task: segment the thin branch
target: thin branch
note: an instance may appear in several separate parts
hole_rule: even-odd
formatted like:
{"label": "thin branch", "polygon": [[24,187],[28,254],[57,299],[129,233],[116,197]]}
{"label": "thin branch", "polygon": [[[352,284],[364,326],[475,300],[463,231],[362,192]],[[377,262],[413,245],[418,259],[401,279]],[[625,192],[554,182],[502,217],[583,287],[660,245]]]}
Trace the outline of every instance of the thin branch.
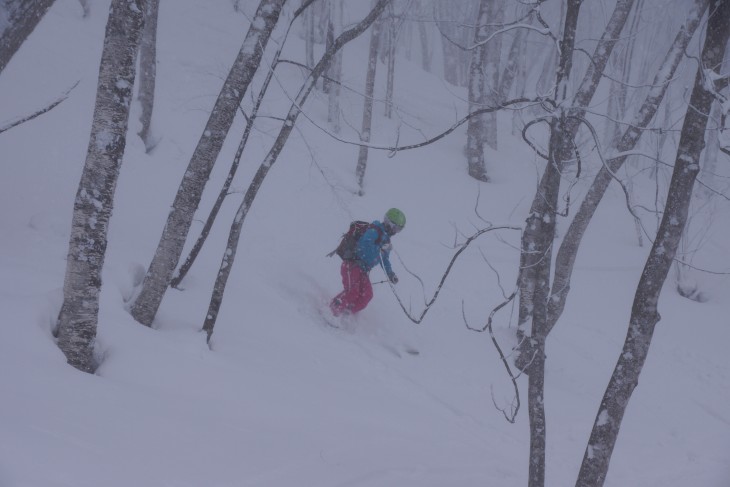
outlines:
{"label": "thin branch", "polygon": [[[452,269],[459,255],[476,239],[485,233],[497,230],[509,229],[510,230],[522,231],[522,227],[507,225],[491,226],[480,230],[471,236],[462,244],[461,244],[449,263],[431,299],[427,302],[425,307],[418,317],[412,316],[406,308],[391,283],[391,289],[400,306],[408,318],[415,324],[420,324],[423,320],[429,310],[436,300],[445,281]],[[381,260],[381,266],[383,265]]]}
{"label": "thin branch", "polygon": [[479,332],[488,331],[491,339],[510,378],[514,388],[515,394],[515,403],[509,416],[504,409],[497,407],[504,415],[508,422],[514,423],[515,419],[520,407],[520,399],[519,390],[516,377],[512,371],[508,361],[494,335],[492,327],[493,319],[494,315],[513,300],[517,294],[517,290],[514,290],[510,296],[491,311],[484,327],[480,329],[471,327],[468,323],[465,316],[463,302],[462,303],[462,315],[467,328],[472,331]]}
{"label": "thin branch", "polygon": [[77,81],[58,98],[46,107],[14,121],[8,123],[0,128],[0,133],[7,131],[19,125],[34,119],[43,114],[48,112],[60,104],[68,98],[72,90],[76,88],[80,81]]}

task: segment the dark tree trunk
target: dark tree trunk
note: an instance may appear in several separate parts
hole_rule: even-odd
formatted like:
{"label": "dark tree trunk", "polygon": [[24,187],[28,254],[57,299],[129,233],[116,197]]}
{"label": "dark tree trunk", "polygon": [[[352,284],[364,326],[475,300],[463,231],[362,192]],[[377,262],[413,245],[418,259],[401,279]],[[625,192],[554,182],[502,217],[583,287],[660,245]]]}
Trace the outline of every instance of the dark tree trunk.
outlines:
{"label": "dark tree trunk", "polygon": [[[527,29],[518,29],[512,40],[509,51],[506,65],[503,70],[499,78],[499,87],[498,91],[500,103],[507,99],[511,91],[515,81],[521,71],[520,67],[525,63],[523,46],[524,47],[528,31]],[[519,92],[517,96],[523,95]]]}
{"label": "dark tree trunk", "polygon": [[423,21],[418,21],[419,36],[421,49],[421,65],[423,70],[427,72],[431,71],[432,54],[430,46],[430,41],[426,27],[426,23]]}
{"label": "dark tree trunk", "polygon": [[[490,25],[487,29],[487,36],[491,38],[486,47],[486,53],[484,69],[485,81],[485,103],[489,106],[497,106],[501,101],[498,93],[500,81],[499,77],[501,66],[502,35],[497,33],[504,18],[504,2],[501,0],[490,0],[488,7],[488,21]],[[498,112],[493,112],[486,115],[484,121],[485,137],[485,141],[492,149],[497,150],[498,146],[498,125],[497,120]]]}
{"label": "dark tree trunk", "polygon": [[[470,113],[487,106],[487,78],[485,74],[488,48],[486,42],[489,30],[487,26],[489,19],[491,0],[481,0],[479,4],[479,10],[474,38],[474,47],[471,52],[471,60],[469,70],[468,92]],[[487,113],[470,117],[467,127],[467,141],[465,150],[468,166],[468,174],[479,181],[489,181],[483,147],[486,140],[486,129],[485,122]]]}
{"label": "dark tree trunk", "polygon": [[207,181],[245,93],[260,63],[262,55],[286,0],[261,0],[258,8],[236,60],[226,79],[184,175],[175,198],[156,251],[145,277],[138,295],[131,308],[131,314],[138,322],[150,326],[156,314],[180,258],[187,235]]}
{"label": "dark tree trunk", "polygon": [[[378,62],[379,42],[381,35],[382,25],[382,21],[376,21],[373,26],[371,34],[368,63],[368,67],[366,75],[362,125],[360,137],[361,142],[365,144],[370,143],[371,135],[374,91],[376,71]],[[359,190],[359,195],[364,195],[364,179],[367,166],[368,156],[368,147],[362,144],[359,148],[358,159],[356,167],[356,178]]]}
{"label": "dark tree trunk", "polygon": [[713,0],[710,6],[706,37],[702,55],[702,65],[698,71],[683,126],[664,213],[655,240],[641,276],[634,299],[627,336],[623,348],[600,405],[576,483],[576,487],[602,487],[608,472],[609,464],[624,414],[647,357],[655,328],[660,319],[657,305],[661,291],[673,261],[687,218],[693,187],[700,168],[699,164],[708,117],[714,97],[707,89],[704,69],[714,71],[721,65],[730,32],[730,0]]}
{"label": "dark tree trunk", "polygon": [[[338,51],[327,70],[327,77],[332,80],[329,87],[328,94],[328,121],[334,133],[340,133],[340,102],[342,70],[342,51]],[[327,43],[329,47],[337,36],[341,33],[343,20],[342,4],[342,0],[331,0],[329,12],[329,25],[328,40],[331,36],[332,40]]]}
{"label": "dark tree trunk", "polygon": [[[518,333],[522,333],[521,340],[528,340],[530,355],[528,391],[528,413],[530,425],[530,447],[528,481],[528,487],[543,487],[545,478],[546,428],[544,397],[545,332],[539,324],[549,290],[550,265],[561,173],[566,157],[564,129],[565,122],[562,116],[551,124],[550,159],[547,164],[523,232],[519,286],[520,299],[519,304]],[[558,88],[571,75],[572,55],[581,0],[570,0],[566,14],[562,46],[562,54],[556,75]],[[526,338],[526,330],[532,320],[530,337]],[[557,102],[563,100],[567,94],[562,93]]]}
{"label": "dark tree trunk", "polygon": [[338,51],[346,44],[360,35],[372,25],[391,0],[377,0],[369,14],[358,24],[342,33],[325,53],[305,81],[298,94],[291,106],[283,125],[272,147],[257,171],[245,194],[244,199],[235,216],[229,234],[228,242],[214,286],[208,311],[204,322],[203,329],[206,333],[208,342],[210,341],[222,302],[225,289],[235,258],[242,227],[249,210],[267,174],[280,155],[293,129],[301,109],[318,79],[325,71]]}
{"label": "dark tree trunk", "polygon": [[384,111],[385,117],[392,118],[392,112],[394,92],[396,57],[396,48],[401,24],[396,18],[392,2],[389,6],[389,17],[387,23],[387,28],[389,32],[386,49],[387,55],[386,88],[385,96]]}
{"label": "dark tree trunk", "polygon": [[6,19],[4,28],[0,27],[0,74],[4,70],[9,61],[18,50],[22,44],[30,35],[49,9],[53,4],[55,0],[0,0],[0,10],[4,10],[4,15]]}
{"label": "dark tree trunk", "polygon": [[95,107],[86,159],[75,200],[63,292],[64,298],[58,319],[58,346],[64,353],[69,364],[82,371],[92,373],[95,369],[93,350],[98,318],[101,277],[107,243],[108,224],[112,213],[114,194],[125,148],[130,106],[136,71],[136,61],[143,21],[144,0],[114,0],[110,8],[100,66]]}
{"label": "dark tree trunk", "polygon": [[305,59],[306,65],[310,68],[314,66],[314,54],[315,32],[315,13],[313,9],[306,10],[305,19]]}
{"label": "dark tree trunk", "polygon": [[156,74],[156,44],[157,22],[159,7],[159,0],[147,0],[145,12],[145,20],[140,49],[140,60],[139,89],[138,96],[142,110],[140,120],[142,126],[139,134],[148,153],[153,148],[154,144],[151,137],[150,130],[154,101]]}
{"label": "dark tree trunk", "polygon": [[255,102],[247,119],[246,125],[228,174],[205,223],[196,241],[186,259],[174,275],[170,283],[171,287],[177,288],[185,277],[195,261],[207,238],[220,209],[229,191],[231,185],[239,167],[241,158],[260,108],[261,104],[270,84],[279,61],[281,53],[292,26],[297,18],[304,12],[305,16],[311,13],[308,8],[315,0],[304,0],[299,8],[294,13],[290,21],[288,29],[275,54]]}

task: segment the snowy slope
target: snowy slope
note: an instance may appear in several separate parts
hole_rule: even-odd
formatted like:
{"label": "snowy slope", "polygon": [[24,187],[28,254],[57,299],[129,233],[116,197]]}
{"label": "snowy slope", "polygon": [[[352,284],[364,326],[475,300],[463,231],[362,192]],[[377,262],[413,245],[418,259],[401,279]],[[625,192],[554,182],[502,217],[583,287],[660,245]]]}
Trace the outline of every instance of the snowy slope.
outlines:
{"label": "snowy slope", "polygon": [[[523,224],[541,163],[506,129],[491,165],[492,183],[480,185],[467,177],[462,154],[463,129],[432,146],[388,158],[386,152],[372,150],[364,198],[354,196],[357,147],[338,143],[304,118],[268,177],[246,221],[233,272],[209,350],[200,329],[231,220],[252,175],[279,128],[275,120],[264,120],[252,137],[241,168],[211,238],[180,291],[169,291],[152,330],[135,323],[124,309],[135,279],[153,255],[171,200],[221,84],[245,34],[246,19],[227,2],[163,1],[160,13],[158,87],[153,130],[160,143],[146,156],[133,120],[117,192],[104,277],[97,345],[104,362],[94,377],[68,367],[50,332],[60,305],[71,210],[87,144],[108,1],[93,2],[91,16],[83,20],[76,0],[59,0],[0,77],[2,120],[32,112],[80,79],[70,98],[48,114],[0,135],[0,387],[0,485],[11,487],[82,486],[366,486],[371,487],[526,486],[529,441],[525,408],[511,425],[494,406],[507,407],[514,398],[511,383],[488,336],[466,330],[461,307],[472,326],[482,327],[490,310],[503,300],[500,284],[511,293],[517,273],[519,233],[510,230],[484,236],[461,257],[424,322],[415,326],[405,317],[386,284],[376,284],[374,302],[341,330],[326,326],[316,310],[339,290],[339,261],[325,257],[352,218],[376,219],[391,205],[407,214],[408,227],[394,239],[398,294],[419,313],[454,253],[454,242],[486,225],[477,214],[496,224]],[[730,359],[725,345],[730,339],[730,288],[726,277],[705,278],[712,298],[703,305],[680,298],[668,283],[660,302],[662,316],[643,376],[628,409],[606,485],[613,487],[725,487],[730,484]],[[582,247],[566,312],[549,339],[547,352],[548,486],[573,484],[594,416],[624,338],[634,291],[648,248],[639,248],[621,194],[615,189],[599,211]],[[463,93],[402,59],[396,84],[401,123],[382,119],[379,105],[373,139],[388,145],[399,128],[402,141],[420,139],[414,128],[433,135],[464,114]],[[727,267],[730,207],[721,203],[703,259]],[[226,174],[244,122],[238,119],[216,167],[197,218],[204,219]],[[284,67],[268,100],[266,115],[281,115],[300,78],[298,69]],[[509,306],[495,318],[496,335],[506,351],[512,347],[514,317]],[[345,57],[345,82],[360,91],[364,76],[356,55]],[[326,99],[320,95],[309,100],[306,112],[318,125],[326,126]],[[359,127],[360,98],[351,92],[342,107],[349,123]],[[346,48],[361,55],[367,50],[367,35]],[[287,55],[299,57],[303,48],[295,36]],[[357,134],[343,123],[342,138],[355,141]],[[526,404],[526,379],[520,377],[521,398]],[[419,349],[418,357],[403,352],[406,346]],[[374,269],[372,281],[384,278]]]}

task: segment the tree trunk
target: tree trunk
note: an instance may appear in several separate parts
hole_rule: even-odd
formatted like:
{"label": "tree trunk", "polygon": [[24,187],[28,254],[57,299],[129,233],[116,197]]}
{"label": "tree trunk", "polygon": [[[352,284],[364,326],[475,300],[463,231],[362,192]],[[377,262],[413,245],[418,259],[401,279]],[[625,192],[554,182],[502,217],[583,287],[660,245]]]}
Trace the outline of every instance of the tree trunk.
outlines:
{"label": "tree trunk", "polygon": [[101,276],[107,243],[108,224],[112,213],[114,193],[125,148],[130,106],[136,71],[136,61],[143,22],[144,1],[114,0],[110,8],[100,66],[95,107],[86,159],[75,200],[63,292],[64,298],[58,319],[58,346],[64,353],[69,364],[80,370],[91,373],[96,369],[93,350],[98,318],[99,296],[102,283]]}
{"label": "tree trunk", "polygon": [[[328,121],[334,133],[340,133],[340,106],[339,104],[341,92],[342,62],[342,51],[338,51],[334,57],[327,71],[327,75],[332,81],[330,84],[328,92]],[[343,21],[342,0],[330,0],[329,27],[331,33],[327,33],[329,38],[330,34],[333,40],[341,33]]]}
{"label": "tree trunk", "polygon": [[144,279],[140,292],[131,308],[131,314],[138,322],[150,326],[156,314],[182,252],[185,241],[204,188],[245,93],[259,65],[264,50],[286,0],[261,0],[237,58],[226,79],[180,185],[166,223],[157,249]]}
{"label": "tree trunk", "polygon": [[[364,101],[362,125],[360,140],[365,144],[370,143],[372,121],[374,89],[376,72],[378,61],[379,42],[381,35],[382,21],[376,21],[373,26],[371,34],[368,63],[368,67],[366,75]],[[356,177],[360,196],[364,195],[364,179],[367,165],[368,155],[368,147],[362,144],[359,148],[358,159],[356,167]]]}
{"label": "tree trunk", "polygon": [[[489,106],[496,106],[502,101],[499,97],[499,86],[500,82],[499,78],[501,65],[502,36],[499,34],[495,35],[499,29],[504,17],[504,2],[501,0],[490,0],[488,7],[488,21],[491,25],[487,29],[487,35],[492,37],[486,46],[486,54],[484,67],[485,83],[485,103]],[[486,115],[484,121],[485,137],[485,141],[492,149],[497,150],[498,146],[498,125],[497,120],[498,112],[493,112]]]}
{"label": "tree trunk", "polygon": [[469,68],[470,52],[464,48],[473,41],[473,20],[477,15],[477,4],[473,2],[455,2],[442,0],[437,3],[439,17],[436,21],[436,26],[440,29],[442,44],[443,72],[445,80],[453,85],[467,87],[469,82]]}
{"label": "tree trunk", "polygon": [[[565,235],[556,257],[553,291],[550,302],[547,328],[548,334],[560,317],[564,308],[570,288],[570,279],[580,243],[593,215],[612,180],[612,176],[621,168],[627,157],[620,156],[611,159],[600,169],[580,206]],[[617,153],[623,153],[633,150],[646,127],[653,120],[689,44],[707,8],[709,0],[695,0],[694,4],[687,16],[687,20],[676,36],[653,80],[649,91],[640,109],[631,121],[616,148]]]}
{"label": "tree trunk", "polygon": [[714,96],[706,88],[705,79],[707,71],[713,71],[721,65],[730,32],[730,2],[726,0],[713,0],[711,4],[706,37],[702,55],[702,65],[698,71],[683,126],[664,213],[655,240],[641,276],[634,299],[628,331],[624,346],[608,385],[597,414],[576,483],[576,487],[602,487],[608,471],[609,464],[624,414],[648,354],[654,330],[660,319],[657,306],[662,288],[672,264],[688,215],[688,209],[695,180],[700,168],[699,164],[708,117]]}
{"label": "tree trunk", "polygon": [[395,72],[396,54],[396,50],[400,24],[395,17],[393,5],[392,2],[389,6],[389,18],[387,23],[387,27],[389,32],[388,41],[386,49],[387,50],[386,93],[385,91],[384,116],[387,118],[392,118],[392,112],[394,92]]}
{"label": "tree trunk", "polygon": [[205,223],[189,254],[179,269],[175,272],[170,285],[176,289],[185,277],[195,261],[207,238],[220,209],[226,197],[240,164],[241,159],[260,107],[272,79],[291,28],[295,21],[302,13],[311,14],[309,7],[315,0],[304,0],[290,20],[289,26],[273,58],[265,79],[262,84],[255,102],[247,119],[245,128],[228,174]]}
{"label": "tree trunk", "polygon": [[[519,60],[516,66],[516,71],[514,85],[515,85],[514,92],[516,97],[522,97],[525,95],[529,70],[527,68],[527,43],[525,38],[521,44],[517,55]],[[515,110],[512,116],[512,135],[517,136],[521,134],[524,124],[521,111]],[[509,96],[509,90],[501,90],[502,95],[506,98]],[[500,81],[501,88],[506,84],[504,76]]]}
{"label": "tree trunk", "polygon": [[[489,19],[491,0],[480,0],[474,39],[474,47],[471,52],[471,57],[468,88],[469,108],[470,113],[487,106],[486,87],[487,79],[485,72],[487,57],[487,46],[485,42],[489,30],[487,26]],[[479,181],[489,181],[483,147],[486,140],[486,130],[485,123],[487,114],[481,114],[470,118],[467,127],[467,142],[465,151],[468,165],[468,174]]]}
{"label": "tree trunk", "polygon": [[266,176],[283,149],[292,131],[302,107],[318,79],[325,71],[338,51],[346,44],[362,34],[380,15],[391,0],[377,0],[369,14],[359,23],[341,34],[334,42],[331,48],[327,50],[305,81],[289,110],[288,114],[274,144],[260,166],[248,188],[232,224],[227,245],[215,283],[208,310],[203,327],[209,342],[213,332],[222,301],[225,289],[235,257],[242,227],[249,210]]}
{"label": "tree trunk", "polygon": [[[559,119],[552,122],[548,161],[523,232],[519,284],[520,299],[519,303],[518,332],[522,332],[521,340],[526,340],[526,328],[532,323],[529,344],[530,355],[528,391],[528,413],[530,424],[530,447],[528,481],[528,487],[543,487],[545,478],[546,428],[544,397],[545,332],[541,325],[549,288],[550,266],[561,174],[566,157],[566,137],[564,133],[565,120],[562,114]],[[558,87],[571,75],[572,55],[581,0],[569,0],[566,16],[562,44],[562,54],[556,75]],[[560,105],[566,94],[563,92],[555,104]]]}
{"label": "tree trunk", "polygon": [[140,68],[138,97],[142,110],[140,120],[142,126],[139,135],[145,146],[146,152],[150,152],[154,145],[150,132],[151,121],[153,111],[156,76],[156,44],[157,22],[159,7],[159,0],[147,0],[145,12],[145,20],[140,49]]}
{"label": "tree trunk", "polygon": [[0,11],[3,11],[5,20],[4,25],[0,23],[0,74],[4,70],[9,61],[32,32],[56,0],[0,0]]}
{"label": "tree trunk", "polygon": [[[498,102],[500,103],[507,99],[517,77],[521,70],[519,67],[525,63],[524,54],[523,50],[528,31],[527,29],[518,29],[511,43],[506,66],[505,66],[499,79]],[[523,95],[519,92],[517,96]]]}
{"label": "tree trunk", "polygon": [[431,68],[432,54],[430,47],[430,41],[426,27],[425,21],[418,21],[419,36],[421,49],[421,61],[422,69],[427,72],[431,72]]}
{"label": "tree trunk", "polygon": [[[518,336],[522,344],[523,355],[518,358],[522,367],[529,365],[528,371],[531,377],[534,373],[539,378],[529,381],[529,388],[540,388],[528,392],[528,409],[531,425],[531,441],[529,487],[543,487],[545,478],[545,455],[546,435],[544,403],[544,347],[548,332],[548,309],[550,298],[551,264],[561,178],[566,165],[573,156],[575,138],[581,118],[592,99],[612,51],[633,5],[633,0],[619,0],[599,42],[591,58],[592,59],[569,108],[562,110],[551,122],[548,162],[531,209],[522,240],[521,267],[519,282],[520,298],[518,324]],[[582,0],[570,0],[567,6],[563,38],[561,42],[561,57],[556,76],[556,106],[561,107],[568,97],[568,83],[572,69],[574,44],[579,12]],[[529,325],[532,330],[528,340],[526,332]]]}
{"label": "tree trunk", "polygon": [[[314,54],[315,32],[315,13],[313,9],[308,9],[305,14],[305,59],[306,65],[310,68],[314,66]],[[303,3],[306,0],[302,0]]]}

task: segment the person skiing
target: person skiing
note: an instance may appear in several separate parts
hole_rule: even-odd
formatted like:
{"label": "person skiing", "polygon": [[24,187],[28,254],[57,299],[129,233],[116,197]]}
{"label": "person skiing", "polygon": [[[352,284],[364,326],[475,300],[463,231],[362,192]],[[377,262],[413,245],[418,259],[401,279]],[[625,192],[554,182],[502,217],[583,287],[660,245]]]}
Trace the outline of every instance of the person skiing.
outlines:
{"label": "person skiing", "polygon": [[337,253],[342,258],[341,273],[344,290],[331,301],[330,308],[334,316],[338,317],[344,314],[356,313],[364,309],[373,297],[373,292],[368,273],[378,264],[382,264],[390,282],[394,284],[398,283],[398,277],[393,271],[389,260],[389,256],[392,246],[390,241],[391,237],[401,231],[405,225],[406,219],[402,211],[396,208],[391,208],[386,213],[382,222],[376,220],[371,223],[361,222],[353,222],[348,232],[344,237],[340,245],[331,255]]}

